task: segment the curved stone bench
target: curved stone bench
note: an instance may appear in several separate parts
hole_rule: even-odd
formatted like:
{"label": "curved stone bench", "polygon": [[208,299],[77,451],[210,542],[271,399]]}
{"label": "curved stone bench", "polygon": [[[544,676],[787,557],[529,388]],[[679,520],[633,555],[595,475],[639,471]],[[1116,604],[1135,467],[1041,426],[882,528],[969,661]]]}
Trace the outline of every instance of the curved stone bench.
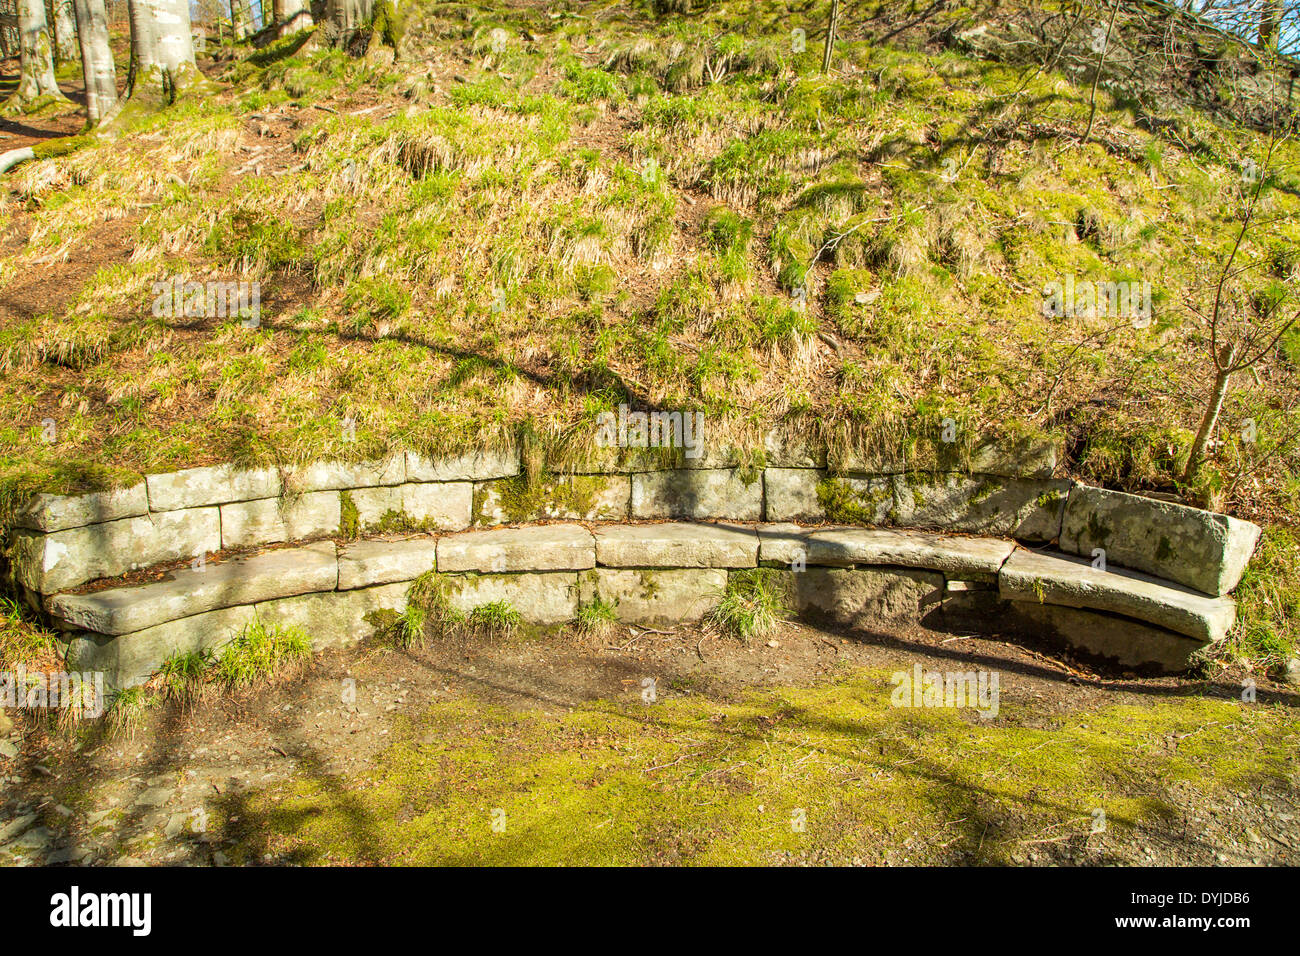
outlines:
{"label": "curved stone bench", "polygon": [[1079,557],[1028,550],[1004,539],[879,529],[726,523],[657,523],[595,526],[559,524],[335,543],[327,541],[216,560],[167,572],[159,580],[51,595],[44,606],[67,639],[69,661],[80,670],[103,670],[111,686],[140,684],[171,654],[221,646],[254,620],[305,628],[318,648],[373,635],[381,612],[402,612],[411,581],[434,572],[450,607],[463,613],[490,602],[507,601],[530,623],[559,624],[575,619],[580,605],[600,598],[626,623],[662,625],[698,620],[720,601],[732,573],[767,567],[799,614],[840,625],[872,629],[918,623],[948,627],[975,623],[987,631],[1011,626],[1062,637],[1068,643],[1127,664],[1178,670],[1200,649],[1226,636],[1236,610],[1231,598],[1204,596],[1182,586],[1126,570],[1100,571]]}
{"label": "curved stone bench", "polygon": [[[1225,636],[1236,610],[1230,598],[1261,535],[1252,523],[1173,503],[1055,479],[1052,447],[1022,447],[1010,456],[982,445],[969,458],[970,472],[938,470],[951,465],[941,454],[923,462],[839,456],[788,440],[768,443],[762,467],[747,466],[726,447],[665,469],[654,453],[614,448],[527,479],[518,448],[476,450],[435,460],[406,451],[375,462],[323,462],[285,469],[238,469],[224,464],[147,477],[129,489],[72,496],[34,495],[18,513],[9,559],[24,596],[68,635],[70,654],[135,683],[172,651],[215,646],[255,617],[312,626],[321,645],[369,633],[379,611],[401,611],[410,581],[435,570],[454,609],[507,600],[538,624],[570,621],[581,603],[599,599],[615,606],[620,620],[649,624],[698,619],[716,603],[730,576],[743,569],[774,567],[799,613],[865,628],[911,621],[984,630],[1025,629],[1128,664],[1183,668],[1196,650]],[[127,575],[162,579],[126,586]]]}

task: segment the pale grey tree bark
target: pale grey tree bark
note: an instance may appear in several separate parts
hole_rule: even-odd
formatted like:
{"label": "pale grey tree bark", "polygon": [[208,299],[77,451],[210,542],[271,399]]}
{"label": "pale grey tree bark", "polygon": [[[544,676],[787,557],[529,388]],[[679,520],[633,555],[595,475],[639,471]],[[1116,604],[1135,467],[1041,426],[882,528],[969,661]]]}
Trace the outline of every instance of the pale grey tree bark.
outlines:
{"label": "pale grey tree bark", "polygon": [[132,49],[135,65],[130,96],[133,101],[141,100],[150,105],[167,105],[185,88],[203,81],[195,62],[188,0],[130,0],[129,7]]}
{"label": "pale grey tree bark", "polygon": [[26,110],[56,101],[66,101],[57,84],[54,73],[53,44],[42,0],[18,0],[17,7],[20,36],[20,77],[17,89],[6,105],[21,110]]}
{"label": "pale grey tree bark", "polygon": [[82,68],[87,100],[88,126],[97,126],[108,117],[118,100],[115,67],[109,42],[109,34],[104,0],[74,0],[74,11],[82,59]]}
{"label": "pale grey tree bark", "polygon": [[274,15],[278,33],[282,36],[302,30],[312,28],[314,23],[307,0],[274,0]]}
{"label": "pale grey tree bark", "polygon": [[351,33],[363,28],[369,23],[372,16],[373,0],[327,0],[327,16],[330,22],[343,34]]}
{"label": "pale grey tree bark", "polygon": [[78,42],[76,32],[72,0],[50,0],[50,8],[52,15],[56,60],[61,63],[68,62],[76,59],[78,54]]}

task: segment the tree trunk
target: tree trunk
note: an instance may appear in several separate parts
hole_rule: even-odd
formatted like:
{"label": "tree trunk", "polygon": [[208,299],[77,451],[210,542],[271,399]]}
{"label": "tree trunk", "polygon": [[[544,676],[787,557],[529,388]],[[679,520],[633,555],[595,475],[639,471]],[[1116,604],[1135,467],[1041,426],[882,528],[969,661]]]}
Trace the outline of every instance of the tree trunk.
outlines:
{"label": "tree trunk", "polygon": [[233,32],[235,39],[239,41],[246,39],[250,32],[249,0],[230,0]]}
{"label": "tree trunk", "polygon": [[101,123],[117,101],[117,93],[115,67],[109,42],[109,35],[104,0],[74,0],[74,9],[81,51],[83,75],[87,99],[88,125],[92,127]]}
{"label": "tree trunk", "polygon": [[55,40],[55,54],[57,62],[63,63],[75,60],[78,54],[78,40],[76,34],[72,0],[49,0],[53,16],[53,24]]}
{"label": "tree trunk", "polygon": [[829,73],[833,60],[834,46],[838,29],[839,9],[839,0],[832,0],[831,8],[829,13],[827,34],[825,42],[822,69],[823,74]]}
{"label": "tree trunk", "polygon": [[277,33],[282,36],[302,30],[312,28],[314,23],[307,0],[274,0],[274,14],[277,25]]}
{"label": "tree trunk", "polygon": [[169,105],[186,88],[203,80],[196,66],[192,38],[188,0],[130,0],[129,7],[131,26],[132,52],[135,64],[130,96],[133,101],[143,99],[148,105],[157,106]]}
{"label": "tree trunk", "polygon": [[[327,19],[334,29],[333,43],[344,50],[358,54],[366,52],[369,42],[368,30],[373,16],[374,0],[327,0],[326,7]],[[365,43],[357,42],[358,36],[363,36]]]}
{"label": "tree trunk", "polygon": [[1206,447],[1216,427],[1227,392],[1232,370],[1217,370],[1210,400],[1189,453],[1182,477],[1183,483],[1190,483],[1195,477]]}
{"label": "tree trunk", "polygon": [[53,46],[42,0],[18,0],[17,7],[21,54],[20,77],[17,89],[8,104],[24,111],[44,105],[48,102],[66,101],[57,84],[54,73]]}

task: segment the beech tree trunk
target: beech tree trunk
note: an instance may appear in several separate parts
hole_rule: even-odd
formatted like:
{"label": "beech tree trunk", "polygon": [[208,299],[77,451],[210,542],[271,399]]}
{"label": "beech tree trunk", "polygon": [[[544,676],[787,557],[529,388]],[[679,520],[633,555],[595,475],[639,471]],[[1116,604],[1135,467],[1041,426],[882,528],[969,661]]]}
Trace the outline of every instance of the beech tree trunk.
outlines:
{"label": "beech tree trunk", "polygon": [[307,0],[274,0],[274,13],[278,34],[282,36],[302,30],[312,28],[314,23]]}
{"label": "beech tree trunk", "polygon": [[104,0],[74,0],[74,10],[81,53],[83,76],[87,99],[88,125],[93,127],[100,124],[118,102],[115,67],[109,43],[109,34]]}
{"label": "beech tree trunk", "polygon": [[76,33],[72,0],[49,0],[52,13],[56,61],[62,63],[76,60],[78,53],[78,41]]}
{"label": "beech tree trunk", "polygon": [[140,99],[151,105],[167,105],[174,101],[179,92],[203,80],[195,62],[188,0],[130,0],[129,7],[131,26],[132,53],[135,59],[134,74],[130,96],[133,101]]}
{"label": "beech tree trunk", "polygon": [[39,101],[49,98],[60,100],[65,99],[58,87],[54,74],[53,43],[47,21],[43,0],[17,0],[18,23],[20,34],[20,77],[18,86],[9,104],[25,110],[37,105]]}
{"label": "beech tree trunk", "polygon": [[327,0],[327,17],[338,29],[341,34],[350,34],[368,25],[372,15],[373,0]]}

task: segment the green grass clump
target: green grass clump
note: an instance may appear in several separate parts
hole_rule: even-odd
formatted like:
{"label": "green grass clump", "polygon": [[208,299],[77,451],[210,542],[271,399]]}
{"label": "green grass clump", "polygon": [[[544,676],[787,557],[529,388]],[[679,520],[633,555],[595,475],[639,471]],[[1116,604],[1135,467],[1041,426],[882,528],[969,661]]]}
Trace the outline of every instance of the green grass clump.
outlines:
{"label": "green grass clump", "polygon": [[618,621],[615,603],[607,602],[597,595],[591,601],[583,603],[578,609],[577,628],[581,635],[599,639],[607,637],[617,625]]}
{"label": "green grass clump", "polygon": [[224,650],[214,665],[214,671],[217,681],[231,688],[241,688],[270,679],[274,676],[290,676],[311,653],[310,637],[299,627],[268,624],[259,619],[248,625]]}
{"label": "green grass clump", "polygon": [[507,637],[513,635],[522,623],[522,618],[519,612],[507,601],[496,601],[476,607],[465,616],[464,625],[467,630],[479,636]]}
{"label": "green grass clump", "polygon": [[175,652],[164,661],[160,669],[164,692],[167,697],[184,707],[191,707],[201,698],[207,676],[212,665],[214,655],[208,648],[195,651]]}
{"label": "green grass clump", "polygon": [[9,597],[0,597],[0,669],[12,670],[20,665],[25,666],[52,661],[56,656],[54,635],[40,626],[29,611],[17,601]]}
{"label": "green grass clump", "polygon": [[142,726],[146,714],[153,700],[143,685],[118,691],[113,697],[104,715],[104,727],[106,735],[111,739],[117,737],[133,738]]}
{"label": "green grass clump", "polygon": [[771,568],[731,571],[721,603],[712,611],[712,618],[728,632],[744,640],[765,637],[775,631],[780,621],[787,616],[790,610],[787,589],[787,572]]}
{"label": "green grass clump", "polygon": [[406,608],[400,613],[389,627],[387,633],[392,644],[399,649],[408,650],[414,647],[423,647],[426,640],[425,628],[428,614],[425,608],[416,603],[408,602]]}

